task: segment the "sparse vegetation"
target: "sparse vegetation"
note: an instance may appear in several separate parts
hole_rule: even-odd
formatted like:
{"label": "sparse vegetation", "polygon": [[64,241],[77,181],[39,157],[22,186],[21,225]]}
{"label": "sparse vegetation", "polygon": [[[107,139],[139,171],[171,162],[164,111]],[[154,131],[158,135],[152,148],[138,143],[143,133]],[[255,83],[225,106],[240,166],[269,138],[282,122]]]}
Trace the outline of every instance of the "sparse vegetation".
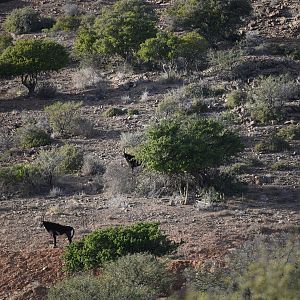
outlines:
{"label": "sparse vegetation", "polygon": [[273,153],[285,151],[291,149],[291,147],[288,142],[283,139],[277,135],[275,134],[271,134],[265,139],[259,143],[258,142],[255,146],[255,150],[256,152],[267,153]]}
{"label": "sparse vegetation", "polygon": [[240,105],[245,103],[246,96],[245,93],[239,90],[236,90],[231,92],[227,95],[226,102],[226,107],[231,108],[233,108]]}
{"label": "sparse vegetation", "polygon": [[111,117],[124,115],[128,112],[127,111],[126,109],[122,109],[117,107],[112,107],[108,108],[105,112],[104,110],[103,114],[106,118],[107,117]]}
{"label": "sparse vegetation", "polygon": [[300,127],[299,125],[291,124],[290,125],[282,127],[278,132],[277,135],[282,138],[289,141],[292,140],[299,140],[300,138]]}
{"label": "sparse vegetation", "polygon": [[57,86],[50,82],[43,82],[37,86],[36,94],[37,98],[45,99],[49,99],[54,98],[57,94]]}
{"label": "sparse vegetation", "polygon": [[67,270],[72,272],[76,271],[85,270],[101,266],[108,261],[115,260],[124,255],[145,252],[160,256],[170,253],[176,250],[178,244],[168,239],[168,237],[160,231],[158,223],[138,223],[124,227],[114,227],[95,231],[82,239],[81,241],[72,243],[66,250],[64,254],[64,258]]}

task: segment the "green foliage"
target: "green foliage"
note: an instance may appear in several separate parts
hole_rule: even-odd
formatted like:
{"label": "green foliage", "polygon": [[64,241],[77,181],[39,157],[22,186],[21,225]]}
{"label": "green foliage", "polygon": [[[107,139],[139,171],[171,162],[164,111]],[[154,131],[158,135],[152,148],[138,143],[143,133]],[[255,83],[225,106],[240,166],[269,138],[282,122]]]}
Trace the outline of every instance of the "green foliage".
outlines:
{"label": "green foliage", "polygon": [[143,61],[147,62],[151,62],[157,65],[166,65],[164,64],[176,65],[179,58],[185,59],[186,68],[191,69],[197,64],[198,60],[202,59],[207,49],[208,45],[207,41],[199,34],[195,32],[189,32],[179,36],[169,32],[158,32],[156,37],[148,39],[140,45],[140,50],[138,51],[138,55]]}
{"label": "green foliage", "polygon": [[165,234],[160,231],[158,223],[138,223],[124,227],[114,227],[95,231],[85,237],[80,242],[75,242],[69,245],[64,254],[65,265],[67,270],[72,272],[99,267],[105,262],[118,259],[118,257],[139,252],[147,252],[159,256],[175,251],[178,246],[175,242],[170,241]]}
{"label": "green foliage", "polygon": [[281,161],[277,161],[279,162],[276,162],[271,165],[271,169],[275,171],[287,171],[291,169],[291,164],[290,166],[288,162]]}
{"label": "green foliage", "polygon": [[99,278],[94,277],[86,275],[82,275],[80,276],[72,277],[65,280],[61,282],[50,288],[47,297],[48,300],[76,300],[91,299],[96,300],[100,299],[101,292],[103,288],[99,279]]}
{"label": "green foliage", "polygon": [[283,127],[278,131],[277,135],[282,138],[286,140],[299,140],[300,138],[300,126],[298,125],[290,124],[290,125]]}
{"label": "green foliage", "polygon": [[258,142],[255,146],[255,150],[256,152],[267,153],[274,153],[281,152],[286,150],[290,150],[291,147],[290,147],[289,143],[282,138],[275,134],[271,134],[265,139],[259,143]]}
{"label": "green foliage", "polygon": [[41,28],[41,18],[38,12],[31,8],[27,7],[24,8],[16,9],[11,12],[6,18],[3,24],[3,29],[4,27],[5,31],[17,34],[23,34],[27,33],[36,32],[40,30]]}
{"label": "green foliage", "polygon": [[82,102],[78,102],[70,101],[64,103],[59,101],[45,107],[44,110],[49,120],[50,125],[53,131],[57,133],[63,137],[67,137],[74,134],[76,132],[77,122],[80,117],[80,110],[82,106]]}
{"label": "green foliage", "polygon": [[138,50],[141,43],[142,43],[147,39],[155,36],[157,30],[155,26],[157,19],[151,6],[146,1],[134,0],[119,0],[111,7],[103,9],[101,15],[96,19],[92,28],[86,26],[80,30],[77,38],[75,42],[75,52],[79,53],[82,56],[89,53],[97,53],[111,55],[115,54],[119,55],[126,60],[131,61]]}
{"label": "green foliage", "polygon": [[109,108],[105,111],[103,112],[103,116],[107,117],[111,117],[123,115],[127,113],[127,110],[122,109],[115,107],[111,107]]}
{"label": "green foliage", "polygon": [[249,87],[247,93],[247,99],[248,101],[247,106],[251,114],[252,118],[262,123],[267,123],[273,120],[281,120],[283,117],[283,107],[284,103],[298,96],[300,92],[300,86],[293,80],[286,75],[280,75],[282,76],[277,76],[261,77],[256,81],[254,86]]}
{"label": "green foliage", "polygon": [[214,42],[219,40],[231,38],[236,35],[238,27],[242,24],[242,18],[250,14],[252,9],[250,1],[246,0],[176,0],[172,6],[167,11],[169,17],[171,18],[172,26],[176,28],[180,28],[196,30],[205,36],[209,40]]}
{"label": "green foliage", "polygon": [[16,133],[17,138],[18,142],[22,148],[29,148],[34,147],[43,146],[51,144],[51,139],[49,134],[42,129],[34,125],[28,125],[26,126],[18,129]]}
{"label": "green foliage", "polygon": [[116,261],[104,265],[104,270],[98,279],[88,276],[78,276],[64,281],[51,288],[48,295],[48,299],[62,300],[69,299],[75,300],[88,299],[98,299],[123,300],[127,299],[136,300],[154,300],[161,296],[165,291],[169,289],[172,282],[172,275],[167,271],[164,263],[158,260],[154,256],[147,254],[132,254],[120,258]]}
{"label": "green foliage", "polygon": [[69,144],[67,144],[62,147],[59,148],[57,152],[59,156],[63,158],[60,164],[59,163],[59,168],[60,172],[67,174],[76,171],[80,170],[81,167],[83,163],[83,152],[81,151],[73,145]]}
{"label": "green foliage", "polygon": [[7,48],[13,44],[13,37],[12,39],[11,35],[7,34],[0,34],[0,56],[2,52]]}
{"label": "green foliage", "polygon": [[65,48],[61,45],[55,42],[46,40],[19,40],[12,46],[7,48],[0,56],[0,77],[9,77],[20,76],[23,84],[28,88],[29,94],[33,94],[37,83],[38,75],[45,72],[52,71],[57,71],[62,68],[65,67],[68,61],[68,54]]}
{"label": "green foliage", "polygon": [[227,130],[220,124],[212,120],[189,117],[183,118],[175,118],[162,120],[159,124],[152,125],[146,133],[146,141],[138,148],[137,158],[142,161],[146,168],[169,174],[182,174],[186,172],[195,176],[206,169],[212,167],[217,166],[228,158],[242,150],[243,146],[238,136]]}
{"label": "green foliage", "polygon": [[38,169],[35,165],[27,163],[17,164],[7,167],[0,167],[0,188],[3,195],[9,193],[31,194],[37,191],[39,185],[43,183],[43,178],[40,177],[40,174]]}
{"label": "green foliage", "polygon": [[231,108],[233,108],[242,104],[245,102],[246,97],[245,93],[239,90],[235,90],[231,92],[227,95],[226,102],[226,107]]}
{"label": "green foliage", "polygon": [[67,31],[65,32],[77,31],[81,24],[81,19],[83,18],[76,16],[60,16],[56,21],[54,25],[51,29],[51,31]]}

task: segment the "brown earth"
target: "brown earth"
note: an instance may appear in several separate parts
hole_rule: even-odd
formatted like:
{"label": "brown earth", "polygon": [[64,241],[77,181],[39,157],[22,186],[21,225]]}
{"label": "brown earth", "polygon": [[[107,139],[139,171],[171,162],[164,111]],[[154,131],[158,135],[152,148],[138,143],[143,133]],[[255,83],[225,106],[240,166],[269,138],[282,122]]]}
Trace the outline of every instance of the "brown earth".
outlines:
{"label": "brown earth", "polygon": [[[0,201],[0,229],[1,237],[0,264],[0,299],[43,299],[46,293],[46,288],[65,277],[61,256],[66,242],[63,237],[58,238],[58,249],[53,249],[52,241],[44,229],[39,226],[42,214],[46,212],[46,220],[72,225],[76,229],[75,240],[79,239],[93,230],[114,225],[127,224],[138,221],[159,221],[163,230],[174,240],[185,242],[172,257],[175,261],[173,268],[178,269],[187,264],[198,265],[210,259],[218,264],[224,257],[246,241],[254,239],[257,235],[274,236],[283,233],[299,234],[300,224],[300,202],[299,141],[292,141],[292,150],[276,154],[254,154],[252,149],[254,142],[263,139],[272,128],[268,126],[257,126],[253,124],[244,124],[238,128],[248,143],[243,157],[259,158],[265,166],[252,168],[243,178],[249,185],[248,191],[242,198],[232,198],[222,206],[205,208],[198,205],[182,205],[177,197],[155,197],[143,198],[115,195],[97,189],[97,179],[90,176],[79,175],[63,179],[61,183],[65,188],[66,196],[59,197],[41,196],[26,198],[10,197],[2,197]],[[141,74],[119,73],[121,68],[104,73],[109,82],[105,99],[97,101],[92,90],[78,90],[73,87],[71,78],[78,66],[73,66],[51,77],[54,82],[59,85],[60,94],[57,100],[63,101],[76,100],[84,100],[84,115],[94,122],[98,133],[93,139],[72,138],[68,141],[83,148],[85,152],[97,155],[106,166],[114,159],[123,165],[120,137],[121,132],[132,132],[143,130],[145,124],[152,118],[156,106],[164,93],[179,85],[161,83],[155,73]],[[261,34],[265,40],[277,41],[289,45],[300,43],[300,8],[298,0],[290,1],[253,0],[255,10],[252,18],[243,30]],[[22,123],[22,114],[36,114],[54,100],[46,101],[13,96],[11,92],[21,87],[17,79],[13,81],[1,81],[0,92],[0,123],[13,131],[17,124]],[[43,14],[56,16],[62,13],[64,1],[11,1],[0,4],[0,20],[14,8],[28,5],[40,10]],[[140,112],[138,116],[126,117],[105,118],[100,114],[112,104],[128,108],[137,108]],[[74,1],[85,11],[94,13],[98,11],[100,6],[115,1]],[[295,167],[286,171],[274,171],[269,167],[276,161],[286,161]],[[36,154],[24,151],[12,157],[10,163],[14,161],[32,161]],[[72,45],[73,35],[59,33],[51,37],[68,46]],[[224,95],[217,99],[217,108],[224,106]],[[146,89],[149,95],[146,101],[139,100]],[[169,1],[155,1],[163,7]],[[292,118],[294,123],[299,122],[299,114]],[[128,96],[132,100],[131,104],[121,96]],[[296,73],[300,70],[299,63],[294,65]],[[46,33],[29,36],[44,37]],[[234,83],[226,82],[229,87]],[[275,128],[281,128],[279,123]]]}

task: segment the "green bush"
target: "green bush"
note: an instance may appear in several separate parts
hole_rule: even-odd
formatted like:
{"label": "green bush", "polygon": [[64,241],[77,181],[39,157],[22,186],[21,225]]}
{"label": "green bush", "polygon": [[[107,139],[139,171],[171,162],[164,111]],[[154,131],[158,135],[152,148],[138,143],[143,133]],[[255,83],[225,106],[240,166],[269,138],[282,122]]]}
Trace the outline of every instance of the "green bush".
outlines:
{"label": "green bush", "polygon": [[86,275],[82,275],[80,276],[72,277],[65,280],[57,284],[50,288],[47,297],[48,300],[76,300],[91,299],[95,300],[100,299],[101,292],[103,288],[99,278],[94,277]]}
{"label": "green bush", "polygon": [[75,171],[79,171],[83,164],[83,152],[79,150],[73,145],[67,144],[59,148],[57,152],[63,159],[59,165],[59,170],[63,173],[67,174]]}
{"label": "green bush", "polygon": [[40,31],[41,27],[41,18],[39,13],[33,9],[28,7],[17,9],[16,9],[11,12],[6,18],[3,24],[3,29],[4,27],[5,31],[17,34],[23,34]]}
{"label": "green bush", "polygon": [[277,135],[282,138],[286,140],[299,140],[300,138],[300,126],[292,124],[281,128],[278,132]]}
{"label": "green bush", "polygon": [[2,52],[7,48],[13,44],[13,37],[12,39],[11,35],[7,34],[0,34],[0,56]]}
{"label": "green bush", "polygon": [[176,0],[172,6],[167,11],[168,16],[171,20],[171,26],[175,28],[183,28],[189,30],[196,30],[201,34],[202,34],[209,40],[213,42],[234,37],[237,33],[237,30],[243,21],[243,17],[247,16],[251,13],[252,9],[250,1],[246,0],[225,0],[227,1],[219,0]]}
{"label": "green bush", "polygon": [[38,191],[39,187],[44,183],[38,168],[34,164],[24,163],[22,164],[18,164],[7,167],[0,167],[0,187],[2,194],[17,193],[24,195],[32,194]]}
{"label": "green bush", "polygon": [[175,251],[178,246],[175,242],[169,240],[166,235],[160,231],[158,223],[138,223],[124,227],[114,227],[95,231],[85,237],[80,242],[75,242],[69,245],[64,254],[65,265],[67,270],[73,272],[98,267],[108,261],[115,260],[121,256],[141,252],[147,252],[159,256]]}
{"label": "green bush", "polygon": [[134,300],[154,300],[163,295],[170,287],[172,283],[172,275],[167,271],[164,263],[157,260],[154,256],[147,254],[133,254],[119,258],[117,261],[105,264],[101,277],[97,278],[86,276],[79,276],[68,279],[63,282],[58,284],[50,289],[48,296],[48,300],[70,299],[74,300],[89,299],[98,299],[123,300],[127,299]]}
{"label": "green bush", "polygon": [[111,55],[117,54],[127,61],[131,62],[139,48],[140,44],[144,42],[147,39],[155,36],[157,30],[155,26],[157,19],[154,11],[150,4],[145,1],[135,0],[119,0],[111,7],[103,9],[101,15],[97,17],[92,27],[86,26],[81,30],[80,30],[74,46],[76,52],[82,56],[89,53],[97,53]]}
{"label": "green bush", "polygon": [[148,39],[140,45],[140,48],[138,52],[138,56],[144,61],[153,63],[155,65],[159,65],[165,68],[164,70],[166,71],[165,65],[167,64],[170,69],[177,67],[179,63],[179,59],[184,59],[185,68],[189,70],[195,68],[203,58],[208,46],[207,41],[199,34],[195,32],[189,32],[182,35],[178,36],[173,33],[165,32],[158,32],[156,37]]}
{"label": "green bush", "polygon": [[2,77],[7,78],[19,76],[23,85],[28,89],[29,95],[33,95],[38,81],[38,76],[42,73],[53,71],[57,71],[67,65],[68,61],[68,54],[65,48],[61,45],[55,42],[46,40],[18,40],[14,45],[7,48],[0,56],[0,78]]}
{"label": "green bush", "polygon": [[300,94],[300,86],[292,79],[285,75],[279,76],[260,77],[256,82],[254,86],[249,87],[247,93],[247,107],[251,114],[252,118],[262,123],[267,123],[273,120],[281,120],[283,117],[283,107],[284,103],[296,97]]}
{"label": "green bush", "polygon": [[77,102],[71,101],[63,103],[59,101],[45,107],[44,110],[49,120],[50,125],[53,131],[57,133],[63,137],[67,137],[74,134],[76,131],[77,126],[77,122],[80,117],[80,110],[82,106],[82,102]]}
{"label": "green bush", "polygon": [[287,171],[292,169],[290,164],[288,162],[278,161],[280,162],[276,162],[271,165],[271,169],[275,171]]}
{"label": "green bush", "polygon": [[19,145],[23,148],[29,148],[43,146],[51,144],[51,139],[49,134],[42,129],[34,125],[28,125],[26,126],[18,129],[16,133],[17,138]]}
{"label": "green bush", "polygon": [[292,149],[288,142],[283,139],[277,135],[276,134],[272,134],[259,143],[258,142],[255,146],[255,150],[256,152],[267,153],[275,153],[284,151]]}
{"label": "green bush", "polygon": [[126,114],[127,112],[127,110],[122,109],[115,107],[111,107],[109,108],[105,111],[103,112],[103,116],[108,117],[120,116]]}
{"label": "green bush", "polygon": [[146,140],[138,149],[137,158],[142,161],[144,166],[149,169],[169,174],[180,174],[186,172],[198,178],[198,174],[211,167],[217,166],[225,160],[243,149],[243,146],[239,137],[226,129],[221,124],[209,119],[202,119],[191,117],[185,117],[183,118],[173,118],[163,120],[158,124],[152,125],[146,133]]}
{"label": "green bush", "polygon": [[58,18],[55,23],[51,29],[51,31],[67,31],[65,32],[77,31],[81,24],[81,17],[75,16],[62,16]]}
{"label": "green bush", "polygon": [[236,90],[231,92],[227,95],[226,102],[226,107],[231,108],[235,108],[233,107],[239,106],[245,102],[246,97],[245,93],[239,90]]}

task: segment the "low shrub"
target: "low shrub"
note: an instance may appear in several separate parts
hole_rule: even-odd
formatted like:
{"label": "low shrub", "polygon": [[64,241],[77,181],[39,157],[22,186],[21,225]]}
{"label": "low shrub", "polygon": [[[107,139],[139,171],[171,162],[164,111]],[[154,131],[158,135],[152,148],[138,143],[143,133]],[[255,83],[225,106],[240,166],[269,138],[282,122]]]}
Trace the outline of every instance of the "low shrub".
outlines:
{"label": "low shrub", "polygon": [[60,102],[56,102],[50,106],[46,106],[44,110],[49,120],[49,124],[54,132],[57,133],[63,137],[67,137],[74,134],[74,130],[76,129],[76,122],[80,117],[80,109],[82,106],[82,102],[69,101],[64,103]]}
{"label": "low shrub", "polygon": [[77,16],[81,13],[80,12],[78,5],[77,5],[73,3],[67,3],[64,7],[64,12],[66,16]]}
{"label": "low shrub", "polygon": [[49,82],[44,82],[40,84],[38,84],[36,91],[36,95],[38,98],[45,99],[50,99],[54,98],[57,94],[57,88],[53,83]]}
{"label": "low shrub", "polygon": [[247,93],[247,107],[250,112],[252,118],[257,121],[263,123],[267,123],[273,120],[281,120],[283,117],[283,107],[284,103],[296,97],[300,94],[300,86],[293,80],[286,75],[282,75],[280,76],[275,76],[261,77],[256,81],[254,86],[249,86]]}
{"label": "low shrub", "polygon": [[79,119],[75,119],[74,122],[73,135],[86,137],[87,138],[91,138],[95,135],[96,131],[94,127],[94,125],[89,119],[81,118],[77,118]]}
{"label": "low shrub", "polygon": [[39,191],[39,189],[44,183],[45,185],[44,179],[41,175],[39,170],[36,165],[27,163],[17,164],[7,167],[0,167],[0,188],[2,193],[5,194],[14,193],[12,194],[18,193],[22,195],[26,195],[33,194]]}
{"label": "low shrub", "polygon": [[16,135],[17,143],[23,148],[29,148],[43,146],[52,144],[51,143],[51,138],[49,134],[42,129],[35,125],[27,125],[27,126],[20,128],[16,131]]}
{"label": "low shrub", "polygon": [[103,111],[103,116],[108,117],[120,116],[126,114],[127,112],[127,110],[126,109],[122,109],[115,107],[112,107],[108,108],[104,113]]}
{"label": "low shrub", "polygon": [[137,109],[131,108],[130,107],[127,111],[128,116],[138,115],[139,114],[139,110]]}
{"label": "low shrub", "polygon": [[230,108],[234,108],[243,104],[244,103],[245,103],[246,98],[246,94],[243,92],[239,90],[236,90],[231,92],[227,95],[226,102],[226,107]]}
{"label": "low shrub", "polygon": [[100,159],[92,155],[87,155],[85,156],[84,157],[83,164],[81,168],[81,173],[84,175],[91,175],[102,174],[105,172],[105,168],[102,163]]}
{"label": "low shrub", "polygon": [[72,79],[74,87],[78,89],[82,89],[91,87],[95,87],[104,89],[104,85],[103,80],[98,71],[95,69],[91,67],[86,67],[79,69],[74,75],[73,73]]}
{"label": "low shrub", "polygon": [[55,23],[51,29],[51,31],[67,31],[65,32],[77,31],[81,24],[81,17],[75,16],[62,16],[58,18]]}
{"label": "low shrub", "polygon": [[87,276],[77,276],[58,284],[49,290],[48,299],[58,300],[69,299],[79,300],[80,299],[100,299],[123,300],[127,299],[136,300],[154,300],[163,295],[170,289],[173,279],[172,275],[168,272],[164,263],[157,260],[154,256],[147,254],[133,254],[119,258],[117,261],[105,264],[103,272],[99,278],[95,278]]}
{"label": "low shrub", "polygon": [[132,133],[128,132],[124,133],[125,132],[121,133],[121,144],[122,148],[130,147],[133,148],[137,147],[140,143],[141,144],[144,138],[144,136],[143,132],[136,132]]}
{"label": "low shrub", "polygon": [[12,39],[11,35],[7,34],[0,34],[0,56],[2,52],[7,48],[13,44],[13,37]]}
{"label": "low shrub", "polygon": [[300,138],[300,126],[298,125],[290,124],[290,125],[283,127],[278,131],[277,135],[282,138],[286,140],[299,140]]}
{"label": "low shrub", "polygon": [[128,254],[132,254],[142,252],[147,252],[157,256],[161,256],[176,251],[178,244],[168,239],[168,237],[160,231],[158,223],[138,223],[124,227],[116,227],[98,230],[88,235],[81,240],[73,243],[68,246],[64,254],[64,258],[66,269],[71,272],[94,268],[101,266],[108,261],[115,260],[120,257]]}
{"label": "low shrub", "polygon": [[255,146],[255,150],[256,152],[267,153],[275,153],[284,151],[292,149],[288,142],[283,139],[277,135],[276,134],[272,134],[266,138],[259,143],[258,142]]}
{"label": "low shrub", "polygon": [[80,276],[72,277],[65,280],[57,284],[50,288],[47,297],[48,300],[76,300],[91,299],[96,300],[101,299],[101,292],[103,288],[100,282],[99,278],[91,276],[85,275]]}
{"label": "low shrub", "polygon": [[23,34],[40,31],[41,27],[41,18],[38,12],[31,8],[27,7],[24,8],[16,9],[11,12],[6,18],[3,23],[3,27],[5,31],[17,34]]}
{"label": "low shrub", "polygon": [[79,170],[82,166],[83,162],[83,152],[80,150],[75,146],[70,144],[66,144],[58,149],[57,151],[58,155],[62,157],[63,159],[59,165],[59,170],[64,174],[69,174]]}
{"label": "low shrub", "polygon": [[275,171],[286,171],[291,170],[291,167],[288,162],[278,161],[280,162],[276,162],[271,165],[271,169]]}

